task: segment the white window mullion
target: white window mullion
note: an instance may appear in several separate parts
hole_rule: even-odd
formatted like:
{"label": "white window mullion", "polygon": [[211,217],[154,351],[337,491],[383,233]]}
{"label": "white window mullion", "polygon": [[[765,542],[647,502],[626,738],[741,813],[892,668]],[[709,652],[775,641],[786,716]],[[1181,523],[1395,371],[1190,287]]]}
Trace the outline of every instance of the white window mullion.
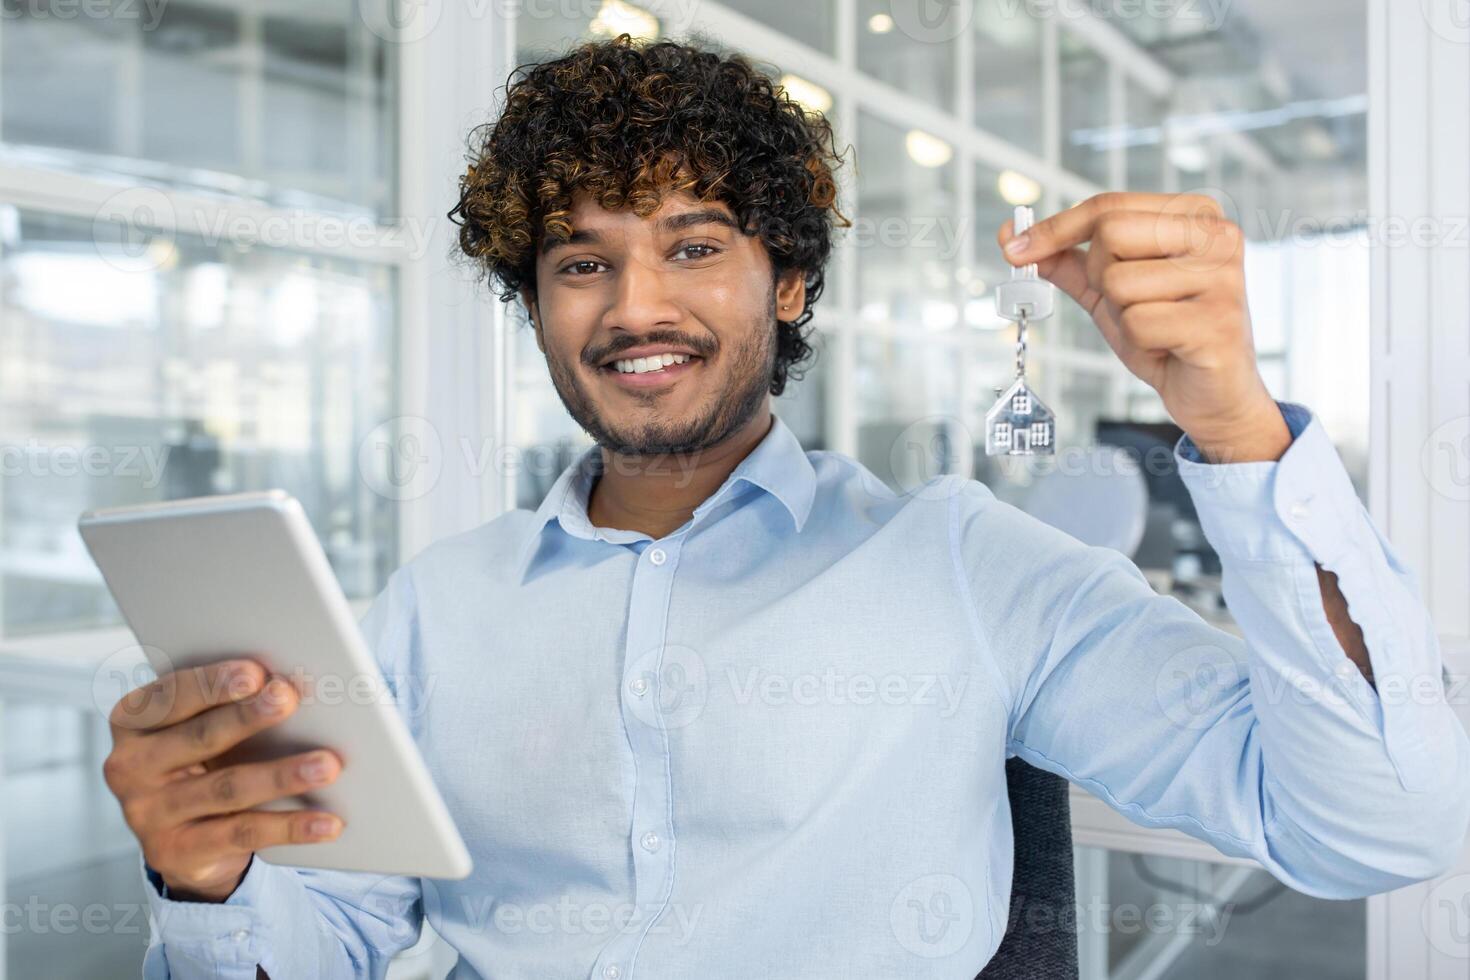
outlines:
{"label": "white window mullion", "polygon": [[[1470,488],[1463,481],[1470,468],[1470,302],[1464,285],[1470,273],[1470,252],[1452,238],[1455,221],[1470,212],[1470,120],[1465,111],[1465,93],[1470,90],[1470,29],[1455,20],[1450,4],[1424,6],[1424,17],[1405,17],[1396,0],[1369,0],[1369,212],[1378,221],[1432,222],[1442,237],[1424,246],[1412,241],[1374,242],[1371,254],[1371,344],[1369,510],[1405,561],[1418,573],[1449,670],[1459,676],[1470,670],[1470,618],[1463,601],[1470,588]],[[1462,980],[1466,975],[1466,896],[1470,894],[1470,855],[1464,852],[1455,874],[1369,899],[1368,980]],[[1470,720],[1460,704],[1461,722]]]}

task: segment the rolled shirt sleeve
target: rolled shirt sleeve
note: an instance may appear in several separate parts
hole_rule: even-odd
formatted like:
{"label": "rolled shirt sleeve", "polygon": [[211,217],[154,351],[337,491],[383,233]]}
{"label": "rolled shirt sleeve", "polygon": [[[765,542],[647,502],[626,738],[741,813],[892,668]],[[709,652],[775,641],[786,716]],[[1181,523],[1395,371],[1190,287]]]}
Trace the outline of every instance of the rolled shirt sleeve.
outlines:
{"label": "rolled shirt sleeve", "polygon": [[[417,877],[278,866],[255,855],[235,891],[222,903],[182,901],[167,896],[161,876],[139,854],[150,916],[150,939],[142,969],[143,980],[206,978],[255,980],[257,964],[274,980],[385,977],[391,957],[419,941],[424,916],[421,882]],[[405,701],[414,686],[397,683],[416,657],[416,605],[408,568],[395,571],[360,623],[399,710],[413,731],[419,712]]]}
{"label": "rolled shirt sleeve", "polygon": [[[1320,423],[1303,405],[1281,402],[1294,441],[1278,461],[1206,464],[1187,436],[1174,449],[1180,472],[1223,567],[1223,595],[1245,638],[1211,625],[1173,596],[1159,595],[1121,552],[1083,543],[980,491],[958,498],[958,545],[979,639],[1010,704],[1010,753],[1080,784],[1137,824],[1183,830],[1229,855],[1253,858],[1280,880],[1303,893],[1328,898],[1362,897],[1437,876],[1452,867],[1470,822],[1470,741],[1445,699],[1437,637],[1414,576],[1373,525]],[[1375,692],[1345,653],[1326,616],[1314,562],[1337,574],[1353,620],[1362,627],[1378,688]]]}

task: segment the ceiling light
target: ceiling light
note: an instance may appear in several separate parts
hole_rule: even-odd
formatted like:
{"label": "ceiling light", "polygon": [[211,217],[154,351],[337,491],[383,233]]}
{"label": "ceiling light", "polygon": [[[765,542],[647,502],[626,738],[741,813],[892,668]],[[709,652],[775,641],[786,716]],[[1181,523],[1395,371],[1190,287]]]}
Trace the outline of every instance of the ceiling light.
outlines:
{"label": "ceiling light", "polygon": [[832,108],[833,98],[826,89],[797,75],[788,73],[781,76],[778,83],[789,97],[806,108],[824,114]]}
{"label": "ceiling light", "polygon": [[953,151],[949,143],[939,138],[915,128],[906,134],[905,143],[908,154],[913,161],[921,166],[932,168],[943,166],[952,159]]}
{"label": "ceiling light", "polygon": [[604,0],[589,27],[593,33],[614,37],[624,33],[630,34],[634,40],[656,40],[659,35],[659,21],[653,14],[622,0]]}
{"label": "ceiling light", "polygon": [[1201,143],[1195,142],[1187,142],[1173,145],[1169,148],[1168,154],[1170,162],[1174,167],[1182,171],[1193,173],[1201,173],[1208,169],[1210,158],[1209,150]]}
{"label": "ceiling light", "polygon": [[1014,206],[1032,206],[1040,199],[1042,191],[1040,184],[1032,178],[1014,170],[1005,170],[999,174],[996,185],[998,193],[1004,201]]}

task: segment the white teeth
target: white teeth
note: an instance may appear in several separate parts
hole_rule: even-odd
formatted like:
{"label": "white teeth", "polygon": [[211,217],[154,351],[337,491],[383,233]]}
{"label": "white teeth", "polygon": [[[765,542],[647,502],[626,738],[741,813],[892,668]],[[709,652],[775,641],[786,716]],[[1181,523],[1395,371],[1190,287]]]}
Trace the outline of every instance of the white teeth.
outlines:
{"label": "white teeth", "polygon": [[641,358],[617,360],[613,364],[614,368],[621,373],[644,373],[660,370],[666,365],[684,363],[690,359],[689,355],[666,352],[660,355],[652,355]]}

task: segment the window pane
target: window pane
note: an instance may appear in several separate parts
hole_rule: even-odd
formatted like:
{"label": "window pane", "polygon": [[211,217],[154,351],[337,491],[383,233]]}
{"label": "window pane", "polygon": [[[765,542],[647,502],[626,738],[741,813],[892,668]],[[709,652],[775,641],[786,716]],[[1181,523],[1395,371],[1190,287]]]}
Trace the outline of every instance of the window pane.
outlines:
{"label": "window pane", "polygon": [[860,309],[863,320],[906,332],[950,329],[959,322],[955,270],[960,234],[967,232],[960,223],[950,144],[938,136],[915,129],[906,130],[865,114],[860,116],[857,164],[859,219],[843,234],[858,251]]}
{"label": "window pane", "polygon": [[1324,901],[1290,890],[1261,869],[1081,848],[1077,848],[1078,894],[1077,918],[1083,980],[1146,976],[1166,980],[1243,980],[1247,978],[1310,977],[1314,980],[1363,980],[1366,976],[1366,901]]}
{"label": "window pane", "polygon": [[534,331],[523,311],[518,308],[509,317],[514,347],[514,375],[511,381],[510,441],[518,449],[514,459],[517,464],[516,507],[536,510],[558,475],[579,453],[592,445],[592,440],[568,414],[552,382],[545,357],[536,343]]}
{"label": "window pane", "polygon": [[1127,189],[1149,192],[1158,192],[1164,189],[1164,122],[1167,104],[1136,83],[1129,80],[1126,86],[1125,116],[1128,129],[1126,139]]}
{"label": "window pane", "polygon": [[57,0],[4,0],[4,29],[0,33],[0,138],[6,158],[95,172],[104,171],[320,210],[385,215],[392,211],[394,118],[389,45],[371,31],[356,2],[276,5],[269,13],[244,0],[96,5]]}
{"label": "window pane", "polygon": [[723,5],[777,30],[786,36],[828,54],[835,52],[835,16],[833,0],[803,0],[799,3],[793,3],[788,0],[720,0]]}
{"label": "window pane", "polygon": [[935,107],[953,110],[955,90],[955,40],[965,27],[962,4],[894,3],[889,0],[858,0],[858,66],[863,72]]}
{"label": "window pane", "polygon": [[1093,49],[1066,30],[1059,32],[1061,88],[1061,115],[1062,163],[1064,167],[1102,186],[1109,184],[1109,143],[1112,138],[1109,105],[1109,65]]}
{"label": "window pane", "polygon": [[855,386],[858,402],[858,460],[898,492],[913,490],[931,476],[944,472],[957,472],[955,461],[967,457],[961,442],[966,437],[960,422],[960,391],[959,362],[952,345],[933,339],[882,337],[860,334],[857,338]]}
{"label": "window pane", "polygon": [[974,53],[976,86],[975,123],[982,129],[1035,154],[1042,154],[1044,112],[1040,24],[1028,13],[1027,5],[1004,0],[976,0]]}
{"label": "window pane", "polygon": [[396,511],[384,460],[358,451],[369,431],[395,413],[394,273],[385,267],[184,238],[157,238],[140,250],[128,243],[122,227],[5,209],[0,225],[7,229],[0,262],[0,441],[7,449],[0,468],[0,628],[10,635],[115,624],[118,615],[75,530],[76,516],[85,509],[280,486],[300,499],[348,596],[375,595],[396,558]]}

